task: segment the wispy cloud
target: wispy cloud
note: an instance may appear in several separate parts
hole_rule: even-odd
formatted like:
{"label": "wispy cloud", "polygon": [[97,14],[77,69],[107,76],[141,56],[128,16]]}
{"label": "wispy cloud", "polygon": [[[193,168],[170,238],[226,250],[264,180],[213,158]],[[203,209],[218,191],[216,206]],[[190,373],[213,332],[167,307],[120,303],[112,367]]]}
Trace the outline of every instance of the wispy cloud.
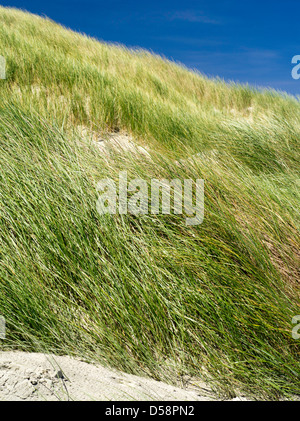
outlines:
{"label": "wispy cloud", "polygon": [[208,48],[214,47],[218,47],[226,44],[226,41],[223,39],[201,38],[199,38],[184,36],[153,36],[152,39],[153,39],[170,43],[174,44],[180,44],[201,47],[210,47]]}
{"label": "wispy cloud", "polygon": [[257,79],[263,83],[272,79],[272,69],[281,69],[282,65],[282,59],[280,54],[277,50],[240,48],[235,51],[208,51],[190,50],[178,51],[175,56],[189,67],[196,68],[200,71],[210,76],[214,76],[218,75],[227,79],[245,80],[252,81]]}
{"label": "wispy cloud", "polygon": [[202,12],[201,11],[189,10],[184,10],[180,11],[170,12],[167,16],[169,20],[181,20],[189,22],[199,23],[214,24],[219,24],[220,22],[207,16]]}

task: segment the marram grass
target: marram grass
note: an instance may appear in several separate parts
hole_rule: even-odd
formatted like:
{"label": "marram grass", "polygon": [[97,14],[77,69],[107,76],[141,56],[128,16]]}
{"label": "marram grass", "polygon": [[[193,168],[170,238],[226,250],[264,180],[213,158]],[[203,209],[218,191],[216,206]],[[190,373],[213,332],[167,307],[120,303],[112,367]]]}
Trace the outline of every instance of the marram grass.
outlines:
{"label": "marram grass", "polygon": [[[297,99],[272,91],[259,92],[247,87],[212,80],[147,52],[105,44],[65,29],[51,21],[12,9],[0,8],[0,54],[6,58],[6,80],[0,80],[0,313],[6,318],[7,338],[0,343],[1,349],[17,349],[75,355],[103,363],[133,373],[146,375],[176,384],[187,377],[207,380],[222,397],[243,393],[256,398],[279,398],[300,393],[299,341],[292,338],[292,317],[300,313],[299,298],[299,166],[300,106]],[[109,177],[116,180],[124,169],[130,178],[140,177],[150,182],[151,178],[203,178],[205,182],[205,215],[203,225],[187,227],[181,215],[130,215],[100,216],[96,209],[97,194],[96,185],[101,178]],[[113,131],[130,134],[138,144],[148,148],[151,158],[141,154],[111,152],[109,160],[92,141],[92,134],[104,135]],[[91,136],[83,136],[83,127]]]}

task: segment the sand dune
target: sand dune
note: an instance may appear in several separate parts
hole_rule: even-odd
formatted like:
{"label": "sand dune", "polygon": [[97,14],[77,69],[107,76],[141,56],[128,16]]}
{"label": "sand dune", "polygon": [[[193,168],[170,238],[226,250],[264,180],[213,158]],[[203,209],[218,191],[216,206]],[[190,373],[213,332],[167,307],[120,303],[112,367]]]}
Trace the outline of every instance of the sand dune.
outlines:
{"label": "sand dune", "polygon": [[11,352],[1,352],[0,357],[0,400],[26,400],[30,401],[41,400],[166,400],[211,400],[215,398],[209,388],[202,387],[197,391],[180,389],[167,384],[146,378],[130,375],[100,366],[95,366],[67,356],[54,356],[37,353]]}

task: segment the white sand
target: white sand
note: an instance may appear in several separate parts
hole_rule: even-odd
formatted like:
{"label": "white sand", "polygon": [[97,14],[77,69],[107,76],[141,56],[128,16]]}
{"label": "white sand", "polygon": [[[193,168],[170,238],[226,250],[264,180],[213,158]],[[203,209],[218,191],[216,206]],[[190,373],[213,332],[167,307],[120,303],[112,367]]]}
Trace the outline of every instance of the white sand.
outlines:
{"label": "white sand", "polygon": [[79,360],[64,356],[52,356],[36,353],[12,352],[0,352],[0,400],[92,400],[159,400],[163,401],[174,400],[216,400],[209,388],[204,385],[198,390],[186,390],[153,380],[123,373],[97,365],[88,364]]}

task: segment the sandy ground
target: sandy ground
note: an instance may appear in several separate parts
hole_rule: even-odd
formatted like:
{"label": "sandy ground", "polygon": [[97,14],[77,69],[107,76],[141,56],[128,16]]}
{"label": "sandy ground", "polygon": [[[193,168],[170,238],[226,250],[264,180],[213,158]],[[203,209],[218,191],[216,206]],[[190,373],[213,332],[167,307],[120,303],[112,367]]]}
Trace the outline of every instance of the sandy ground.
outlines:
{"label": "sandy ground", "polygon": [[106,133],[104,136],[98,133],[90,130],[86,127],[81,125],[77,127],[79,136],[87,142],[89,143],[92,142],[99,150],[101,154],[109,158],[111,149],[119,153],[129,152],[134,155],[141,155],[149,159],[151,158],[148,148],[143,147],[137,143],[137,142],[130,134],[121,132],[113,133]]}
{"label": "sandy ground", "polygon": [[203,384],[197,391],[180,389],[158,381],[123,373],[97,365],[89,364],[67,356],[54,356],[35,353],[13,352],[0,352],[0,400],[25,400],[29,401],[40,400],[140,400],[158,400],[162,401],[175,400],[216,400],[208,387]]}

